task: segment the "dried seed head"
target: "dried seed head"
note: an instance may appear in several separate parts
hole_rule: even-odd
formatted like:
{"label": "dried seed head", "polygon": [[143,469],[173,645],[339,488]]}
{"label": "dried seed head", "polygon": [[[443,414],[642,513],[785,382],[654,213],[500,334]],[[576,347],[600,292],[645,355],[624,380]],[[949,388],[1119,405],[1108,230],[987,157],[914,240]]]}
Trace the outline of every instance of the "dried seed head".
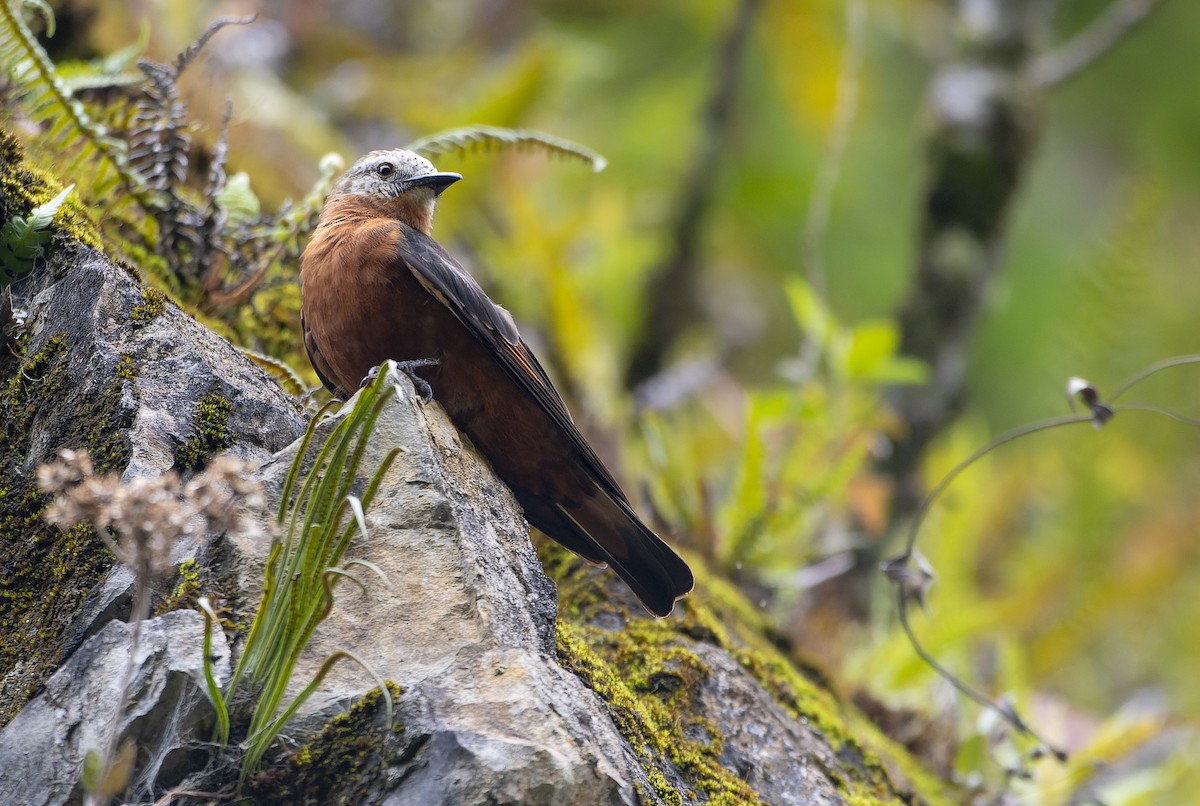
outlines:
{"label": "dried seed head", "polygon": [[58,461],[46,464],[37,469],[38,485],[46,492],[58,493],[92,475],[94,471],[90,456],[86,450],[77,451],[63,448],[59,453]]}

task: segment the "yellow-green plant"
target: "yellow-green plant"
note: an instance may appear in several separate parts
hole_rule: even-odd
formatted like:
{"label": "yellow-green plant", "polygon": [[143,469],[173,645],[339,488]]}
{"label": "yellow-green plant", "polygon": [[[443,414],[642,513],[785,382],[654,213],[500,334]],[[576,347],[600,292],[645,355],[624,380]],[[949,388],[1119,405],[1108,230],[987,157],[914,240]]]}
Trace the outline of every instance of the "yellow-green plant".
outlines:
{"label": "yellow-green plant", "polygon": [[799,559],[813,554],[812,536],[834,513],[852,511],[852,483],[869,469],[871,448],[890,425],[880,401],[884,384],[912,384],[925,378],[925,366],[900,354],[897,328],[885,321],[845,324],[799,278],[786,285],[787,297],[804,338],[794,358],[782,366],[782,382],[744,392],[740,422],[715,416],[707,400],[644,414],[640,425],[649,496],[655,510],[730,574],[742,571],[780,578],[792,572]]}
{"label": "yellow-green plant", "polygon": [[[364,513],[400,448],[391,449],[371,475],[360,496],[352,492],[376,422],[383,409],[398,394],[385,365],[376,379],[357,396],[353,406],[345,408],[320,447],[307,474],[303,472],[316,432],[328,418],[333,402],[322,408],[312,420],[300,444],[284,484],[277,515],[280,528],[267,559],[263,596],[232,676],[222,693],[208,669],[208,686],[218,712],[215,739],[223,745],[229,741],[228,705],[245,690],[257,697],[243,745],[242,779],[255,769],[277,735],[337,661],[347,657],[363,666],[379,682],[390,721],[392,702],[383,680],[355,654],[344,649],[329,656],[313,679],[281,710],[297,659],[318,626],[332,610],[336,585],[345,578],[366,589],[365,582],[349,569],[357,565],[386,581],[378,567],[364,560],[342,561],[353,536],[367,534]],[[204,608],[209,631],[216,616],[208,606]],[[206,659],[210,637],[206,635]]]}

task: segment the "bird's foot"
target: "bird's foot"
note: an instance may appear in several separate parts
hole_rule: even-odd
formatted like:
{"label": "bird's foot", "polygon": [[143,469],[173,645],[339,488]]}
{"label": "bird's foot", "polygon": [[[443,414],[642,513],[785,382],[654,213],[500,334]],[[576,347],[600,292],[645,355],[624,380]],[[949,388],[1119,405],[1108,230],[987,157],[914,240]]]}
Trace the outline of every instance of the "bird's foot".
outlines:
{"label": "bird's foot", "polygon": [[[425,404],[429,404],[433,398],[433,392],[429,383],[423,378],[416,374],[416,370],[423,367],[436,366],[442,362],[437,358],[420,359],[396,362],[397,369],[405,375],[412,383]],[[374,366],[360,384],[360,388],[364,387],[377,377],[380,370],[380,366]]]}
{"label": "bird's foot", "polygon": [[365,388],[378,377],[381,367],[377,365],[369,370],[367,374],[360,382],[359,389]]}

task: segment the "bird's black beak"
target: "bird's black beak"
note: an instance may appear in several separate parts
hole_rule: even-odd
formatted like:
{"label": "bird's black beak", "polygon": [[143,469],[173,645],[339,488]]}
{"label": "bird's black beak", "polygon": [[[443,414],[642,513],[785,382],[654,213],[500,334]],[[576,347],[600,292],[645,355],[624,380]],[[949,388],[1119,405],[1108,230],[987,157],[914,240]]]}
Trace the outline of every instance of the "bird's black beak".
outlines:
{"label": "bird's black beak", "polygon": [[461,174],[450,172],[438,172],[414,177],[408,180],[406,184],[409,188],[420,187],[431,187],[437,196],[452,184],[462,179]]}

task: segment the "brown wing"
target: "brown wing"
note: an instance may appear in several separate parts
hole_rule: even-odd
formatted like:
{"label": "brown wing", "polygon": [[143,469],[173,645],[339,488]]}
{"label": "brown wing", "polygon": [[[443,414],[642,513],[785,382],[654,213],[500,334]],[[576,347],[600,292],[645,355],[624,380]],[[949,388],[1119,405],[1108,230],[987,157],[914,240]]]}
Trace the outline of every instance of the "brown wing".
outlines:
{"label": "brown wing", "polygon": [[509,312],[492,301],[468,272],[462,267],[433,239],[404,224],[397,222],[396,268],[410,271],[432,295],[449,308],[474,336],[491,349],[511,376],[521,384],[570,438],[578,454],[586,463],[593,476],[609,494],[628,505],[628,501],[615,480],[580,434],[563,402],[543,368],[520,336]]}

